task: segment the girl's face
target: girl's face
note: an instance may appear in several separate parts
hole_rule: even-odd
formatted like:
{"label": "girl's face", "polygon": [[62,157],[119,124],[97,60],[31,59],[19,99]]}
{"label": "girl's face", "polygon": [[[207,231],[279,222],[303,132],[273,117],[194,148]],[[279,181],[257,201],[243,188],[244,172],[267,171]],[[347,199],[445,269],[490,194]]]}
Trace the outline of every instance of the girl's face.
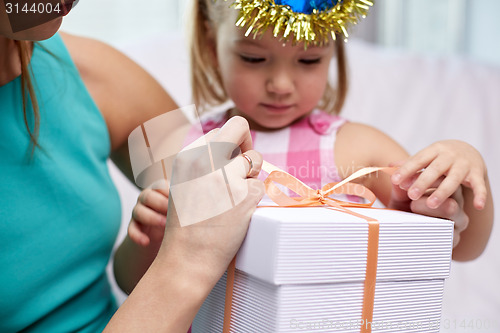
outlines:
{"label": "girl's face", "polygon": [[216,62],[222,77],[223,85],[230,99],[235,103],[236,111],[247,118],[253,128],[276,129],[288,126],[294,121],[312,111],[318,104],[323,95],[327,82],[330,61],[334,53],[333,43],[322,47],[309,46],[306,50],[302,43],[292,47],[291,41],[285,44],[277,38],[273,36],[271,27],[261,36],[254,38],[244,36],[244,30],[236,27],[232,18],[228,17],[219,25],[215,35],[216,45]]}

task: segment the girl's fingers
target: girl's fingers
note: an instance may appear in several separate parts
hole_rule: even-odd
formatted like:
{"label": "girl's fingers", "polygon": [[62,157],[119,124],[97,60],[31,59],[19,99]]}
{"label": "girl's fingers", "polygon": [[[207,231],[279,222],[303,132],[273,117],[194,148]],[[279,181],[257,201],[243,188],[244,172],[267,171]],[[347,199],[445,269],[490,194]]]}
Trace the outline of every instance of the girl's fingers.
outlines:
{"label": "girl's fingers", "polygon": [[168,193],[166,189],[144,189],[140,194],[138,198],[138,204],[141,204],[157,212],[166,216],[167,212],[168,204]]}
{"label": "girl's fingers", "polygon": [[482,172],[477,172],[471,171],[466,181],[471,185],[467,186],[473,190],[474,197],[473,204],[476,209],[481,210],[485,207],[488,194],[485,178]]}
{"label": "girl's fingers", "polygon": [[152,227],[165,227],[166,223],[166,216],[140,203],[138,203],[134,208],[132,212],[132,219],[140,224]]}
{"label": "girl's fingers", "polygon": [[432,209],[436,209],[446,201],[460,186],[460,183],[453,179],[446,177],[441,183],[435,191],[427,198],[426,202],[428,207]]}
{"label": "girl's fingers", "polygon": [[[132,218],[129,224],[128,231],[129,238],[137,244],[145,247],[149,245],[151,241],[150,234],[151,230],[159,229],[164,230],[166,223],[166,216],[159,213],[146,206],[139,202],[134,208],[132,212]],[[152,238],[156,238],[154,234]]]}
{"label": "girl's fingers", "polygon": [[417,173],[409,177],[408,177],[398,184],[393,184],[395,185],[399,185],[400,188],[406,191],[412,186],[419,176],[421,172],[417,172]]}
{"label": "girl's fingers", "polygon": [[[440,177],[432,184],[425,182],[421,184],[419,183],[420,177],[409,190],[409,197],[414,186],[418,192],[424,192],[430,188],[437,188],[428,199],[427,203],[430,208],[436,208],[440,205],[449,197],[453,195],[457,189],[460,189],[462,183],[467,175],[468,170],[457,165],[453,165],[445,177]],[[439,171],[435,171],[435,175],[439,174]],[[421,177],[425,174],[427,170],[422,173]],[[428,181],[431,177],[430,177],[424,181]]]}
{"label": "girl's fingers", "polygon": [[455,229],[460,232],[466,229],[468,225],[468,219],[463,209],[463,205],[461,205],[456,199],[452,198],[448,198],[437,208],[433,209],[428,207],[427,202],[427,197],[425,196],[421,198],[412,202],[411,205],[411,211],[419,214],[441,218],[451,220],[455,222]]}
{"label": "girl's fingers", "polygon": [[429,165],[437,156],[434,152],[433,154],[430,149],[424,149],[415,155],[411,157],[391,176],[391,180],[394,185],[399,185],[408,178],[412,176],[421,170]]}
{"label": "girl's fingers", "polygon": [[457,201],[458,205],[463,209],[465,202],[465,200],[462,187],[461,187],[457,189],[450,197],[456,201]]}
{"label": "girl's fingers", "polygon": [[453,164],[445,159],[437,158],[430,163],[426,169],[419,173],[418,177],[408,190],[408,195],[412,200],[416,200],[420,198],[432,184],[447,172],[452,165]]}
{"label": "girl's fingers", "polygon": [[141,246],[145,247],[149,245],[150,241],[150,239],[147,233],[143,232],[140,227],[140,224],[138,223],[133,219],[132,219],[129,224],[128,229],[128,235],[131,240],[135,243]]}
{"label": "girl's fingers", "polygon": [[461,191],[457,191],[452,197],[448,198],[436,209],[429,208],[427,204],[427,196],[424,196],[419,199],[412,202],[410,207],[412,212],[419,214],[441,218],[448,219],[454,221],[454,227],[453,244],[454,248],[460,241],[460,233],[468,227],[469,219],[463,208],[464,199]]}

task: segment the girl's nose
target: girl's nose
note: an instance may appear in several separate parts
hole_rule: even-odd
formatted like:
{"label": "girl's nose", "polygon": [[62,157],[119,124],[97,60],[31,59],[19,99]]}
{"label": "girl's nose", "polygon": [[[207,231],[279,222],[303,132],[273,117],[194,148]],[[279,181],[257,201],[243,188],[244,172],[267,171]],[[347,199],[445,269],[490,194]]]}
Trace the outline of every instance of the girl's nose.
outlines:
{"label": "girl's nose", "polygon": [[268,92],[281,95],[288,94],[292,92],[294,88],[294,83],[293,78],[290,72],[285,69],[281,69],[270,72],[270,75],[267,81],[266,87]]}

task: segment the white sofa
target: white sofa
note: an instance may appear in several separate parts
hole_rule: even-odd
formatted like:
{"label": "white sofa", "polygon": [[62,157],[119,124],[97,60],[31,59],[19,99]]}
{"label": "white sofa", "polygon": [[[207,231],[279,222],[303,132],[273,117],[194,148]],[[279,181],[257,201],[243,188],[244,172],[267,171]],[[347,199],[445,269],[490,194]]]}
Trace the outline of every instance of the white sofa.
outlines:
{"label": "white sofa", "polygon": [[[487,163],[496,207],[500,201],[500,176],[496,173],[500,168],[500,156],[497,145],[500,141],[500,68],[480,64],[457,58],[433,58],[391,50],[386,50],[352,39],[347,45],[350,74],[350,89],[343,115],[352,120],[372,125],[391,135],[411,153],[415,153],[420,149],[438,140],[453,138],[467,141],[481,151]],[[442,332],[500,332],[500,244],[500,230],[497,218],[488,247],[482,256],[473,262],[452,264],[451,275],[446,284],[443,309]],[[172,35],[149,39],[121,47],[123,51],[149,71],[165,88],[181,106],[190,104],[188,60],[182,36]],[[138,193],[131,184],[126,182],[113,168],[112,172],[121,193],[123,202],[124,223],[125,227]]]}

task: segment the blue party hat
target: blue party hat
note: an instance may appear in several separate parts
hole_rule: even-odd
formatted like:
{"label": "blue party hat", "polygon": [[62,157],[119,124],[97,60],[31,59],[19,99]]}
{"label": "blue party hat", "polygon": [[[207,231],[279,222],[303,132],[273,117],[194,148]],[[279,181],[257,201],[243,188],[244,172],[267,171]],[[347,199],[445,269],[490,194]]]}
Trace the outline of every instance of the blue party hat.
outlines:
{"label": "blue party hat", "polygon": [[328,42],[331,38],[336,39],[336,33],[348,38],[347,27],[356,24],[360,17],[365,17],[369,9],[374,3],[370,0],[234,0],[233,8],[240,10],[236,25],[246,29],[246,36],[251,34],[255,36],[272,27],[274,37],[280,37],[286,41],[292,38],[295,43],[304,42],[306,46],[310,43],[315,44],[323,44]]}

